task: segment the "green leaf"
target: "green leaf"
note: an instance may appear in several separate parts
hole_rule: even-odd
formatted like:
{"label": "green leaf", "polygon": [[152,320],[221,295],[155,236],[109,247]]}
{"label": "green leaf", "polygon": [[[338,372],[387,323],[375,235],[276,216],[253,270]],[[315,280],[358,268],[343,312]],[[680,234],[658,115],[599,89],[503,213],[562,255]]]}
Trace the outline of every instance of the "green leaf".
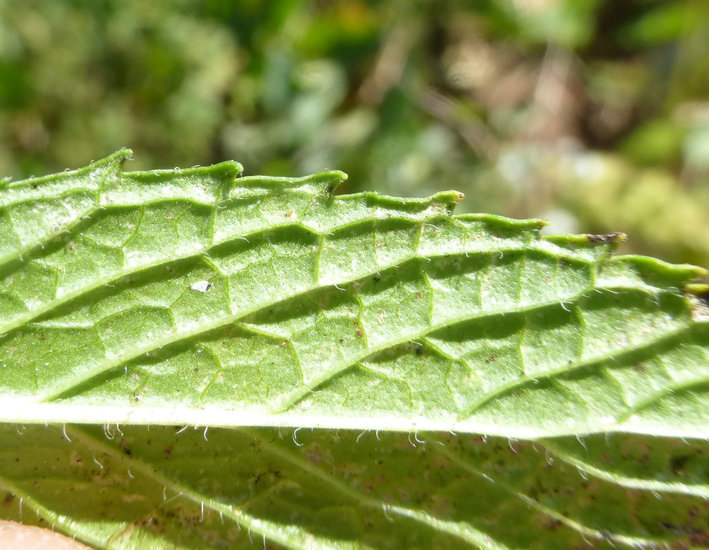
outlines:
{"label": "green leaf", "polygon": [[629,435],[593,436],[580,440],[569,438],[534,443],[450,434],[407,434],[318,430],[280,431],[273,429],[177,429],[166,427],[89,428],[29,426],[16,432],[15,427],[0,425],[0,516],[33,524],[52,525],[98,547],[123,548],[223,547],[280,546],[291,548],[571,548],[627,546],[650,548],[672,543],[702,544],[709,529],[708,443]]}
{"label": "green leaf", "polygon": [[572,548],[588,539],[599,545],[701,544],[707,533],[709,406],[709,323],[705,288],[689,284],[701,269],[611,253],[622,235],[540,236],[541,220],[517,221],[490,215],[453,215],[458,192],[407,201],[368,193],[335,197],[332,192],[345,175],[335,171],[302,178],[241,177],[237,162],[184,170],[123,172],[120,165],[131,152],[121,151],[82,170],[18,182],[0,181],[0,411],[1,517],[51,524],[91,544],[106,547],[283,545],[287,547],[513,547]]}

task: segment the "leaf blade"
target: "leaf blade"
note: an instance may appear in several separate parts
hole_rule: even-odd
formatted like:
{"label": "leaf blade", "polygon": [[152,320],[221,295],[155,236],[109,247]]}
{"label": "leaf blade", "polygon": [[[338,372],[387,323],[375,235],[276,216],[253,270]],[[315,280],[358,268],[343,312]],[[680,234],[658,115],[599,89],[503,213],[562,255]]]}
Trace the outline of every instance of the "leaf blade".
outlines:
{"label": "leaf blade", "polygon": [[[620,435],[560,439],[536,443],[435,433],[418,435],[312,431],[281,434],[275,429],[243,429],[177,430],[171,427],[117,427],[106,430],[86,426],[69,428],[30,426],[19,437],[13,426],[0,426],[0,455],[11,483],[2,487],[18,497],[1,501],[0,516],[18,519],[19,495],[24,499],[22,521],[36,521],[34,510],[61,530],[103,548],[180,546],[185,547],[244,546],[281,545],[288,548],[341,547],[395,548],[399,547],[566,548],[589,541],[601,548],[617,545],[650,548],[672,543],[699,543],[707,527],[706,516],[696,512],[706,506],[707,445],[705,441],[680,442],[652,437]],[[619,470],[640,472],[645,483],[633,486],[618,483]],[[572,459],[573,455],[583,457],[583,469]],[[74,493],[73,500],[56,496]]]}
{"label": "leaf blade", "polygon": [[[40,232],[32,243],[21,243],[0,273],[0,303],[22,303],[22,309],[5,308],[0,327],[3,359],[0,419],[33,423],[48,415],[56,421],[159,422],[168,418],[211,425],[266,425],[401,430],[438,429],[532,438],[611,431],[706,437],[709,324],[693,319],[693,306],[681,288],[701,271],[691,266],[674,266],[643,257],[612,257],[618,236],[540,237],[541,221],[516,221],[489,215],[452,215],[459,193],[441,193],[427,199],[404,200],[367,193],[334,198],[330,193],[345,174],[336,171],[303,178],[236,177],[242,169],[236,162],[186,170],[123,173],[118,167],[130,152],[122,151],[85,169],[64,175],[8,184],[3,204],[11,219],[17,199],[41,201],[37,188],[61,199],[67,189],[92,187],[96,204],[68,219],[40,209],[41,227],[60,226],[66,237]],[[683,394],[684,419],[677,431],[671,410],[662,403]],[[545,413],[551,404],[569,412],[566,418]]]}
{"label": "leaf blade", "polygon": [[[709,325],[701,286],[689,284],[702,270],[641,257],[611,255],[621,235],[540,236],[540,220],[517,221],[484,214],[453,215],[457,192],[408,201],[369,193],[338,197],[331,193],[345,175],[335,171],[302,178],[237,177],[242,168],[236,162],[187,170],[124,172],[118,168],[129,152],[124,151],[77,172],[0,185],[0,294],[0,456],[2,463],[0,517],[52,525],[97,547],[271,545],[290,547],[570,547],[586,543],[648,547],[672,543],[699,544],[709,528],[696,511],[705,505],[709,426]],[[174,424],[207,426],[203,432],[167,427]],[[25,220],[20,238],[8,220]],[[37,518],[22,516],[22,504],[37,511]],[[295,429],[290,438],[267,426]],[[33,424],[17,434],[10,422]],[[501,437],[532,439],[537,443],[508,441]],[[58,427],[62,421],[86,426]]]}

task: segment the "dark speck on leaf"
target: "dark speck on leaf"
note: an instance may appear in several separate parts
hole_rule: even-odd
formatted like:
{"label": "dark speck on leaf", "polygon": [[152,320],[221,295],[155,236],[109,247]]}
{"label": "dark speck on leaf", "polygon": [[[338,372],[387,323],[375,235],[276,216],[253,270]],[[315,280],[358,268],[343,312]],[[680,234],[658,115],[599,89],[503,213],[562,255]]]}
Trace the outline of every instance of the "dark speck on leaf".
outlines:
{"label": "dark speck on leaf", "polygon": [[689,460],[690,460],[691,456],[687,455],[680,456],[673,456],[670,462],[670,466],[672,470],[675,475],[680,476],[684,474],[686,465]]}
{"label": "dark speck on leaf", "polygon": [[625,234],[618,232],[607,234],[586,234],[585,236],[588,241],[595,244],[605,244],[614,243],[623,240]]}

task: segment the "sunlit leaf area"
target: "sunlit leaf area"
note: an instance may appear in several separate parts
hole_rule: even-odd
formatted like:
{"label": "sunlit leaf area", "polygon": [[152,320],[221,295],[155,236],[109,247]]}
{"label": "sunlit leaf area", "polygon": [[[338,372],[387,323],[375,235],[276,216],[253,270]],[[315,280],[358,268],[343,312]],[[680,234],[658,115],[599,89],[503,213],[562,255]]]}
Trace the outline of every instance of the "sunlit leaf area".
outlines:
{"label": "sunlit leaf area", "polygon": [[317,1],[0,1],[0,547],[29,549],[34,536],[54,530],[79,548],[541,548],[709,548],[709,285],[709,227],[709,4],[693,0]]}

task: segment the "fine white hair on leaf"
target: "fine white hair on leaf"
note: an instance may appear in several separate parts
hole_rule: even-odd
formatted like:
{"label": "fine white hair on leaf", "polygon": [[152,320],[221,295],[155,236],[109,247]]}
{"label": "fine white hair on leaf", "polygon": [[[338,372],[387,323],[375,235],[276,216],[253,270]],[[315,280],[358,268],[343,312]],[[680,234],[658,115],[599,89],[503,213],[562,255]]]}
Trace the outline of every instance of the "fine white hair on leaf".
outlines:
{"label": "fine white hair on leaf", "polygon": [[495,482],[496,484],[495,480],[488,475],[484,473],[479,474],[485,479],[490,482],[494,484]]}
{"label": "fine white hair on leaf", "polygon": [[303,444],[298,442],[297,437],[297,432],[302,428],[295,428],[292,435],[293,442],[294,442],[296,446],[302,447],[304,445]]}
{"label": "fine white hair on leaf", "polygon": [[103,470],[103,465],[97,460],[95,456],[93,458],[93,462],[97,465],[99,466],[100,470]]}
{"label": "fine white hair on leaf", "polygon": [[104,433],[107,439],[111,440],[114,438],[114,434],[115,433],[111,432],[110,427],[108,423],[107,423],[103,425],[103,427]]}

